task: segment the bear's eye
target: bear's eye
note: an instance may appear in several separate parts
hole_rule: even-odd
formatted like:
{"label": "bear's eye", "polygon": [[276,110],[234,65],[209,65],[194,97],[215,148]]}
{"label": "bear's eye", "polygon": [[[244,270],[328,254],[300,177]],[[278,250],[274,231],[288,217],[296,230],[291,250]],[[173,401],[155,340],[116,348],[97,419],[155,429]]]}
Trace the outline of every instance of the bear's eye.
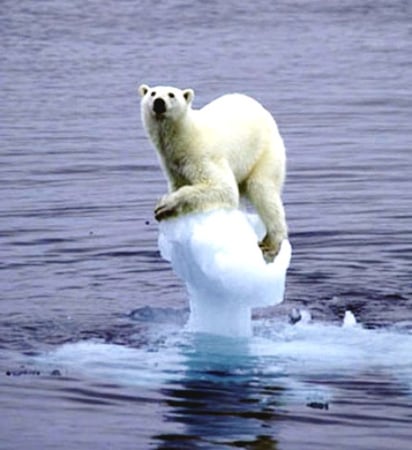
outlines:
{"label": "bear's eye", "polygon": [[175,98],[175,94],[170,92],[169,95],[168,93],[169,98]]}
{"label": "bear's eye", "polygon": [[156,95],[156,91],[152,91],[151,94],[152,98],[153,97]]}

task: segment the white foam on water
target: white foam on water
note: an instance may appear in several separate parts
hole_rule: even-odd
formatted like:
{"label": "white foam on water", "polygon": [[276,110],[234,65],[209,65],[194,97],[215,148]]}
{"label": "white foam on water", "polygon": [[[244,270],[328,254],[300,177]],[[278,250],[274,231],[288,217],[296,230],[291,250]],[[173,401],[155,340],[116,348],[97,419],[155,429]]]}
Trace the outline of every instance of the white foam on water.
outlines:
{"label": "white foam on water", "polygon": [[46,365],[50,370],[59,369],[66,375],[72,376],[78,374],[84,374],[102,380],[111,380],[126,385],[142,385],[150,387],[157,387],[180,378],[181,374],[186,369],[186,359],[179,349],[172,345],[154,349],[147,348],[141,349],[90,340],[64,344],[52,351],[35,358],[36,364]]}
{"label": "white foam on water", "polygon": [[263,237],[264,228],[256,215],[248,215],[239,210],[215,210],[205,213],[192,214],[161,222],[159,228],[159,247],[163,258],[171,262],[174,271],[185,283],[189,294],[190,308],[190,317],[187,327],[188,331],[201,332],[235,337],[252,336],[251,310],[255,307],[275,305],[283,302],[286,273],[291,257],[291,247],[288,240],[283,241],[280,251],[273,263],[266,264],[257,242]]}
{"label": "white foam on water", "polygon": [[309,377],[321,375],[332,380],[369,373],[380,374],[389,380],[404,383],[408,390],[412,390],[412,333],[381,329],[372,330],[363,328],[352,313],[347,311],[341,326],[322,323],[299,323],[295,325],[276,323],[273,328],[271,339],[262,339],[256,338],[251,341],[251,352],[264,358],[274,359],[290,376],[297,377],[305,376]]}
{"label": "white foam on water", "polygon": [[65,344],[52,351],[35,358],[35,368],[47,367],[50,371],[58,369],[65,375],[72,376],[81,375],[92,379],[112,381],[125,386],[143,386],[149,389],[157,389],[172,384],[178,385],[197,378],[205,380],[214,376],[213,371],[226,373],[225,382],[240,383],[251,379],[260,380],[261,384],[279,385],[284,388],[285,401],[300,402],[314,401],[327,402],[333,398],[340,381],[361,379],[382,380],[398,385],[406,393],[412,394],[412,333],[384,329],[376,330],[363,329],[360,323],[352,327],[310,322],[292,325],[283,321],[264,324],[265,337],[231,338],[215,335],[179,333],[163,340],[162,345],[155,344],[140,348],[131,348],[126,346],[92,341],[87,341]]}

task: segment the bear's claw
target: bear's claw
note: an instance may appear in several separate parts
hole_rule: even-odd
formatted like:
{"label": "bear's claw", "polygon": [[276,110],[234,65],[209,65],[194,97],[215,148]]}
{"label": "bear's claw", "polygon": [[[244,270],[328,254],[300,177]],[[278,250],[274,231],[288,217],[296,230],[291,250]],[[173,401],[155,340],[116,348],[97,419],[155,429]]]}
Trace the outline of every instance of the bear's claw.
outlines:
{"label": "bear's claw", "polygon": [[155,218],[158,222],[159,221],[172,217],[174,214],[175,216],[175,210],[172,208],[168,208],[167,205],[162,205],[158,207],[157,207],[154,212]]}
{"label": "bear's claw", "polygon": [[[178,210],[176,202],[168,201],[164,201],[166,200],[162,199],[155,208],[154,212],[155,218],[158,221],[164,220],[175,216],[178,215]],[[170,195],[166,197],[170,199]]]}

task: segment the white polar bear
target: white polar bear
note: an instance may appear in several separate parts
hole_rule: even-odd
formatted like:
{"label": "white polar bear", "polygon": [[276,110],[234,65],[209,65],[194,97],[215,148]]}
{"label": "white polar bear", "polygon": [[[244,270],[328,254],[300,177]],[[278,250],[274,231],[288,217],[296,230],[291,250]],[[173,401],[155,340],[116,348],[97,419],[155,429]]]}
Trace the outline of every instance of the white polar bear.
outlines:
{"label": "white polar bear", "polygon": [[241,94],[230,94],[222,96],[198,110],[191,107],[195,92],[191,89],[181,90],[173,87],[159,86],[151,88],[142,84],[139,89],[144,126],[157,150],[163,167],[169,181],[169,194],[161,199],[155,209],[155,216],[158,221],[191,212],[199,212],[219,208],[237,208],[239,204],[239,195],[244,195],[255,207],[266,228],[267,233],[260,245],[265,255],[272,259],[277,253],[281,243],[287,236],[287,228],[281,194],[285,173],[286,158],[284,145],[272,115],[252,98]]}

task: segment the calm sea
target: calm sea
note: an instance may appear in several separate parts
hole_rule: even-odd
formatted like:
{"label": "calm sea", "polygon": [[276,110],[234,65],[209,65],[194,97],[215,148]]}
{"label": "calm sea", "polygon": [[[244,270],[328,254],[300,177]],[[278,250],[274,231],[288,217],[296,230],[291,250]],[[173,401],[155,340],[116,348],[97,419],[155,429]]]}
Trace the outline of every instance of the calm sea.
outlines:
{"label": "calm sea", "polygon": [[[79,0],[1,0],[0,11],[0,450],[126,449],[226,450],[409,449],[412,436],[412,126],[412,3],[407,0],[294,0],[218,1]],[[141,124],[137,86],[142,83],[195,88],[195,108],[222,94],[235,91],[253,95],[274,114],[288,149],[288,173],[284,197],[294,254],[288,276],[286,300],[281,307],[255,312],[256,338],[246,342],[187,335],[181,331],[188,314],[185,288],[159,255],[153,207],[167,186]],[[314,323],[299,328],[288,324],[288,312],[295,307],[310,310]],[[352,310],[362,327],[340,328],[345,310]]]}

